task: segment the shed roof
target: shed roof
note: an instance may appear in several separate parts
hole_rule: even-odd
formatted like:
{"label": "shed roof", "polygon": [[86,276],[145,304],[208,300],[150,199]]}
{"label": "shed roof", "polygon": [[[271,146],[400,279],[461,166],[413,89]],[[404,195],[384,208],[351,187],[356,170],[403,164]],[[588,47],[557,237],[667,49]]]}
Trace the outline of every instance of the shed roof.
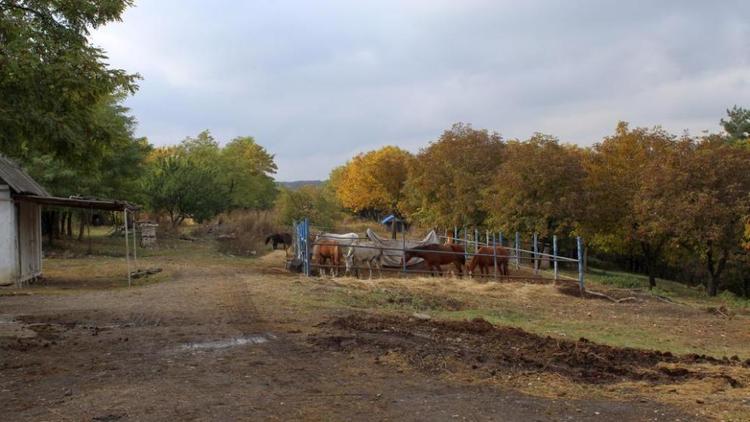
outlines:
{"label": "shed roof", "polygon": [[28,194],[43,197],[50,197],[49,193],[40,185],[35,181],[17,164],[11,159],[0,154],[0,180],[9,186],[12,191],[17,194]]}
{"label": "shed roof", "polygon": [[93,209],[113,211],[134,211],[140,209],[138,205],[130,203],[126,201],[98,199],[90,199],[78,197],[71,197],[67,198],[59,197],[53,197],[49,196],[45,197],[33,195],[16,195],[14,199],[22,201],[31,202],[43,205],[54,206],[77,208]]}

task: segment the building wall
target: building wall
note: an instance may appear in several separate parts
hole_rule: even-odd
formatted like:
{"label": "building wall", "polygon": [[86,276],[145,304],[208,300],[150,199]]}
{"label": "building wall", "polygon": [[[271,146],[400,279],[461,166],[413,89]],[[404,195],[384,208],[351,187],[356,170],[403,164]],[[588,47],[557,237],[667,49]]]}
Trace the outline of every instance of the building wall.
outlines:
{"label": "building wall", "polygon": [[11,199],[9,186],[0,184],[0,284],[3,284],[16,281],[19,273],[19,268],[17,226],[17,213],[15,205]]}
{"label": "building wall", "polygon": [[42,250],[41,246],[42,242],[41,235],[41,207],[37,204],[26,202],[20,202],[18,205],[18,223],[20,240],[19,244],[20,252],[20,281],[25,281],[37,277],[41,274]]}

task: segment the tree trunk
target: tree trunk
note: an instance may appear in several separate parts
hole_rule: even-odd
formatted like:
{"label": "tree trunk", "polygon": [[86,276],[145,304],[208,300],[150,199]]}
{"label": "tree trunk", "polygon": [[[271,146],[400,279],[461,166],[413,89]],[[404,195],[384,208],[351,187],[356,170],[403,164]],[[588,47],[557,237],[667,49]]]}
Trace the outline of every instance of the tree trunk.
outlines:
{"label": "tree trunk", "polygon": [[718,261],[714,262],[714,252],[712,248],[712,242],[708,242],[707,246],[708,246],[706,254],[706,260],[709,277],[707,288],[707,294],[712,297],[716,296],[718,292],[718,288],[720,277],[724,269],[728,256],[728,251],[722,251]]}
{"label": "tree trunk", "polygon": [[68,238],[72,238],[72,211],[71,213],[70,211],[66,213],[66,235]]}
{"label": "tree trunk", "polygon": [[81,211],[80,213],[79,211],[79,228],[78,235],[77,239],[79,242],[83,240],[84,234],[85,225],[87,224],[86,217],[86,213],[85,211]]}
{"label": "tree trunk", "polygon": [[651,248],[649,244],[645,242],[641,242],[641,247],[643,252],[646,270],[648,276],[649,286],[649,290],[653,289],[656,285],[656,281],[654,270],[654,258],[652,254]]}

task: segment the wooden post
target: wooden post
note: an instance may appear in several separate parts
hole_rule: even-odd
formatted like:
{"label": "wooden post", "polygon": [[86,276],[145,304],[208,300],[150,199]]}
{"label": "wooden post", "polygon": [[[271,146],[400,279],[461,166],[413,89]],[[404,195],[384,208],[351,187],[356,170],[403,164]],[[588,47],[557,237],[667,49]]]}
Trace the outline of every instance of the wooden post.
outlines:
{"label": "wooden post", "polygon": [[127,272],[128,284],[129,288],[132,285],[131,276],[130,259],[129,244],[128,223],[127,210],[125,209],[123,210],[124,224],[125,234],[126,254]]}
{"label": "wooden post", "polygon": [[134,224],[133,229],[133,255],[136,271],[138,270],[137,251],[137,228],[136,230],[137,225],[136,220],[135,213],[133,213]]}
{"label": "wooden post", "polygon": [[499,246],[503,247],[503,234],[504,233],[500,232],[498,234],[498,240]]}
{"label": "wooden post", "polygon": [[577,254],[578,258],[579,282],[579,289],[582,296],[585,292],[584,279],[584,273],[583,250],[583,243],[582,239],[579,235],[576,240],[577,240]]}
{"label": "wooden post", "polygon": [[303,234],[304,250],[303,265],[306,277],[309,277],[311,272],[310,263],[309,238],[309,223],[307,217],[303,221],[303,226],[302,230]]}
{"label": "wooden post", "polygon": [[554,279],[558,281],[558,263],[557,256],[558,254],[557,237],[556,235],[553,235],[552,242],[553,240],[553,257],[554,275]]}
{"label": "wooden post", "polygon": [[520,236],[519,232],[515,232],[515,256],[516,254],[515,264],[517,271],[520,267]]}
{"label": "wooden post", "polygon": [[475,255],[477,253],[479,246],[479,233],[475,226],[474,233],[474,248],[473,250]]}

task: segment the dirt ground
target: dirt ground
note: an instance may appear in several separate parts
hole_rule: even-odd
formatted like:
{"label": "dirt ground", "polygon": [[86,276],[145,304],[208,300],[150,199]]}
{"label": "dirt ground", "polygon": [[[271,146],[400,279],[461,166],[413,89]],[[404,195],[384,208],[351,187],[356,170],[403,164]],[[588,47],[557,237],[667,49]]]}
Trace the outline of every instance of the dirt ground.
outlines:
{"label": "dirt ground", "polygon": [[[254,260],[207,256],[194,257],[175,255],[142,259],[143,265],[161,265],[165,272],[132,288],[113,287],[112,275],[123,267],[117,258],[46,263],[51,279],[35,287],[0,291],[0,414],[3,420],[67,421],[186,420],[471,420],[565,421],[569,420],[676,421],[713,419],[740,420],[750,413],[750,371],[745,356],[707,356],[646,351],[602,345],[586,339],[561,338],[493,324],[467,311],[479,305],[508,301],[507,288],[465,280],[446,282],[447,291],[433,287],[442,281],[307,279],[281,271],[281,251]],[[551,286],[532,286],[561,301],[584,301],[555,293]],[[728,330],[747,328],[747,320],[740,316],[732,321],[720,321]],[[623,304],[623,315],[632,314],[638,304]],[[657,313],[673,304],[653,304]],[[466,290],[471,282],[484,294]],[[451,313],[453,320],[439,318],[442,312]],[[103,283],[80,282],[100,277]],[[599,307],[615,305],[596,301]]]}

